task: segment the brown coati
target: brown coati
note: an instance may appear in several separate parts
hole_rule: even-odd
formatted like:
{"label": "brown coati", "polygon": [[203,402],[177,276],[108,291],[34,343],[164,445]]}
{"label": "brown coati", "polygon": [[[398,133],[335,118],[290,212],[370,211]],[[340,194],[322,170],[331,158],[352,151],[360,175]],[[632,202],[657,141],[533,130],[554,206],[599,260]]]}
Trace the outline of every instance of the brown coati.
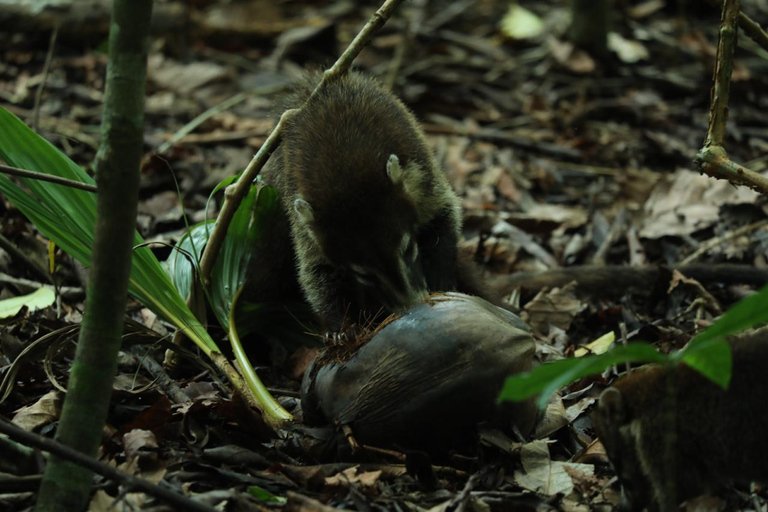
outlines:
{"label": "brown coati", "polygon": [[733,358],[732,379],[728,389],[724,390],[691,368],[681,365],[672,370],[656,366],[647,367],[619,380],[601,394],[598,407],[593,416],[593,425],[615,469],[622,487],[622,510],[641,511],[644,507],[665,512],[676,511],[682,501],[710,491],[716,491],[728,483],[757,481],[768,484],[768,409],[765,404],[768,391],[765,374],[768,363],[768,327],[729,339]]}
{"label": "brown coati", "polygon": [[[461,225],[459,201],[437,165],[415,118],[399,99],[372,78],[355,72],[328,82],[285,127],[281,143],[262,173],[265,182],[278,188],[281,211],[257,247],[250,264],[244,298],[253,301],[286,302],[302,295],[329,330],[339,330],[345,325],[372,321],[374,317],[405,309],[431,291],[457,290],[457,243]],[[304,81],[288,99],[284,108],[298,108],[310,95],[321,75],[317,74]],[[474,293],[481,291],[469,271],[460,271],[459,290]]]}

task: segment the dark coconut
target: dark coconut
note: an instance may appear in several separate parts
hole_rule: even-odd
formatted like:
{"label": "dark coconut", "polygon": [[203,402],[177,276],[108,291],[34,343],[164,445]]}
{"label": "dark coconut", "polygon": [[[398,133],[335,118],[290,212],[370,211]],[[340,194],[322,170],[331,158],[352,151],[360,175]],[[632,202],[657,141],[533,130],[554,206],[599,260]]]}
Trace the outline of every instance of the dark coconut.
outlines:
{"label": "dark coconut", "polygon": [[308,424],[331,424],[337,427],[350,426],[357,443],[374,446],[424,450],[440,455],[454,449],[462,450],[474,445],[476,426],[483,422],[527,435],[532,429],[537,413],[533,401],[498,405],[496,400],[505,378],[512,374],[529,371],[532,367],[535,343],[527,327],[518,316],[476,297],[455,293],[432,295],[424,302],[385,323],[369,341],[354,351],[341,352],[330,349],[319,357],[307,371],[302,384],[302,407]]}

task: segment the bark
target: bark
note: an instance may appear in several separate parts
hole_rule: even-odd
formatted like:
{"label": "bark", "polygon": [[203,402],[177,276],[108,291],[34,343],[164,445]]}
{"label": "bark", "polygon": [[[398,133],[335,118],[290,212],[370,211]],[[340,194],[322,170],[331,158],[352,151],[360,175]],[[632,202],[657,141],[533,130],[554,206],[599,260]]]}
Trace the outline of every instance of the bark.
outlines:
{"label": "bark", "polygon": [[[102,123],[102,145],[96,157],[96,180],[98,192],[97,221],[85,312],[62,415],[56,436],[56,440],[89,456],[96,456],[111,397],[112,384],[117,368],[116,360],[122,335],[135,227],[144,119],[144,95],[149,25],[152,8],[152,0],[115,0],[109,41],[110,51],[105,94],[105,105]],[[88,502],[92,477],[91,471],[52,456],[44,474],[36,510],[50,512],[70,512],[83,510]]]}
{"label": "bark", "polygon": [[568,30],[568,37],[574,44],[598,56],[607,55],[607,35],[610,29],[611,12],[613,7],[611,0],[571,0],[571,9],[572,15],[571,24]]}

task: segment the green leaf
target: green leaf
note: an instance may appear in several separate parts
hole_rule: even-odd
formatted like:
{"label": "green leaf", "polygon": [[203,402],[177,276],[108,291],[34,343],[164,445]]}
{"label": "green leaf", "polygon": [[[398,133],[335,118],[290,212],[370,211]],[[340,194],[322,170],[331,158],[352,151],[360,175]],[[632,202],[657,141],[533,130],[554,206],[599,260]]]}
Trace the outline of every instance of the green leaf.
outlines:
{"label": "green leaf", "polygon": [[215,223],[214,219],[196,224],[189,228],[179,240],[171,255],[164,263],[167,272],[170,276],[180,295],[185,298],[189,295],[193,280],[198,279],[199,259],[207,242],[209,234],[209,226]]}
{"label": "green leaf", "polygon": [[[35,226],[43,234],[86,266],[90,265],[96,217],[96,194],[34,179],[20,178],[21,182],[28,188],[28,192],[5,176],[0,174],[0,190]],[[202,325],[198,322],[149,248],[140,246],[134,250],[129,292],[150,309],[167,321],[179,328],[207,354],[219,350]],[[30,129],[6,109],[0,108],[0,157],[12,166],[62,177],[91,184],[95,182],[83,170],[57,149]],[[139,246],[145,241],[135,232],[134,245]]]}
{"label": "green leaf", "polygon": [[768,286],[759,292],[743,299],[736,304],[718,319],[714,324],[694,338],[683,350],[676,353],[671,356],[672,361],[676,363],[682,362],[699,372],[722,387],[727,388],[731,378],[731,357],[730,348],[726,342],[722,341],[725,337],[762,323],[768,322]]}
{"label": "green leaf", "polygon": [[723,388],[727,390],[732,374],[732,357],[730,345],[725,341],[717,339],[709,339],[697,344],[691,349],[687,348],[679,353],[684,356],[673,355],[673,360],[681,359],[683,363],[699,372]]}
{"label": "green leaf", "polygon": [[51,306],[55,301],[56,297],[53,289],[48,286],[44,286],[29,294],[11,298],[0,301],[0,318],[7,318],[15,316],[21,309],[25,305],[31,312]]}
{"label": "green leaf", "polygon": [[283,497],[277,496],[266,490],[256,485],[248,487],[248,492],[253,496],[259,500],[270,503],[274,503],[279,505],[283,505],[287,503],[287,499]]}
{"label": "green leaf", "polygon": [[[229,317],[234,296],[244,283],[248,265],[255,241],[263,234],[265,228],[272,221],[278,205],[277,189],[269,186],[252,187],[241,203],[231,222],[211,277],[211,285],[208,294],[209,302],[221,326],[225,329],[229,329]],[[210,232],[209,227],[215,222],[211,220],[194,226],[188,230],[179,242],[178,248],[166,262],[169,273],[182,296],[188,295],[192,281],[197,276],[198,261],[191,261],[194,257],[199,258],[208,240]]]}
{"label": "green leaf", "polygon": [[220,323],[226,330],[229,326],[229,316],[233,298],[244,281],[255,235],[255,227],[258,223],[258,216],[255,212],[254,204],[261,193],[256,186],[251,185],[248,193],[243,199],[232,219],[211,276],[210,303],[215,315]]}
{"label": "green leaf", "polygon": [[609,367],[624,362],[634,362],[643,363],[648,362],[665,363],[668,358],[654,349],[651,345],[644,343],[631,343],[627,345],[618,346],[600,355],[593,355],[580,358],[572,358],[544,364],[527,373],[511,376],[507,378],[497,401],[521,401],[538,394],[537,405],[541,408],[545,408],[550,396],[559,389],[580,378],[594,374],[600,373]]}

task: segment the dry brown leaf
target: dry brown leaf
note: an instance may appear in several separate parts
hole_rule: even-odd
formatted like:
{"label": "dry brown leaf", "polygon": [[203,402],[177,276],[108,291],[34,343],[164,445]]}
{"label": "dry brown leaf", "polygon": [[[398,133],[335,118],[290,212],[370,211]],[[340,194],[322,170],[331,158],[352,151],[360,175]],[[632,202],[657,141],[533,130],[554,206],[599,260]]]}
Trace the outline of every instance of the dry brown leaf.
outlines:
{"label": "dry brown leaf", "polygon": [[12,422],[27,431],[31,432],[58,419],[61,409],[62,395],[58,390],[53,390],[42,396],[38,401],[31,405],[16,410]]}
{"label": "dry brown leaf", "polygon": [[326,485],[334,487],[338,486],[344,488],[348,487],[352,484],[356,484],[362,487],[370,488],[375,486],[381,476],[382,472],[381,470],[358,473],[359,466],[354,466],[332,476],[325,479]]}
{"label": "dry brown leaf", "polygon": [[593,72],[596,67],[595,61],[584,51],[575,47],[572,43],[559,41],[551,36],[547,42],[553,56],[557,62],[570,71],[580,74],[587,74]]}
{"label": "dry brown leaf", "polygon": [[561,288],[555,288],[550,291],[546,289],[538,293],[525,307],[526,316],[524,319],[534,331],[546,335],[549,331],[549,326],[552,325],[562,330],[567,331],[575,317],[586,308],[586,304],[577,298],[575,293],[576,283],[571,283]]}
{"label": "dry brown leaf", "polygon": [[754,204],[761,195],[745,187],[735,187],[725,180],[715,180],[684,169],[681,169],[659,181],[644,207],[646,215],[639,234],[645,238],[656,239],[665,236],[684,236],[709,227],[718,221],[720,206],[737,204]]}
{"label": "dry brown leaf", "polygon": [[123,435],[123,442],[125,453],[127,458],[140,457],[145,458],[156,459],[159,446],[154,434],[151,431],[142,429],[134,429]]}

